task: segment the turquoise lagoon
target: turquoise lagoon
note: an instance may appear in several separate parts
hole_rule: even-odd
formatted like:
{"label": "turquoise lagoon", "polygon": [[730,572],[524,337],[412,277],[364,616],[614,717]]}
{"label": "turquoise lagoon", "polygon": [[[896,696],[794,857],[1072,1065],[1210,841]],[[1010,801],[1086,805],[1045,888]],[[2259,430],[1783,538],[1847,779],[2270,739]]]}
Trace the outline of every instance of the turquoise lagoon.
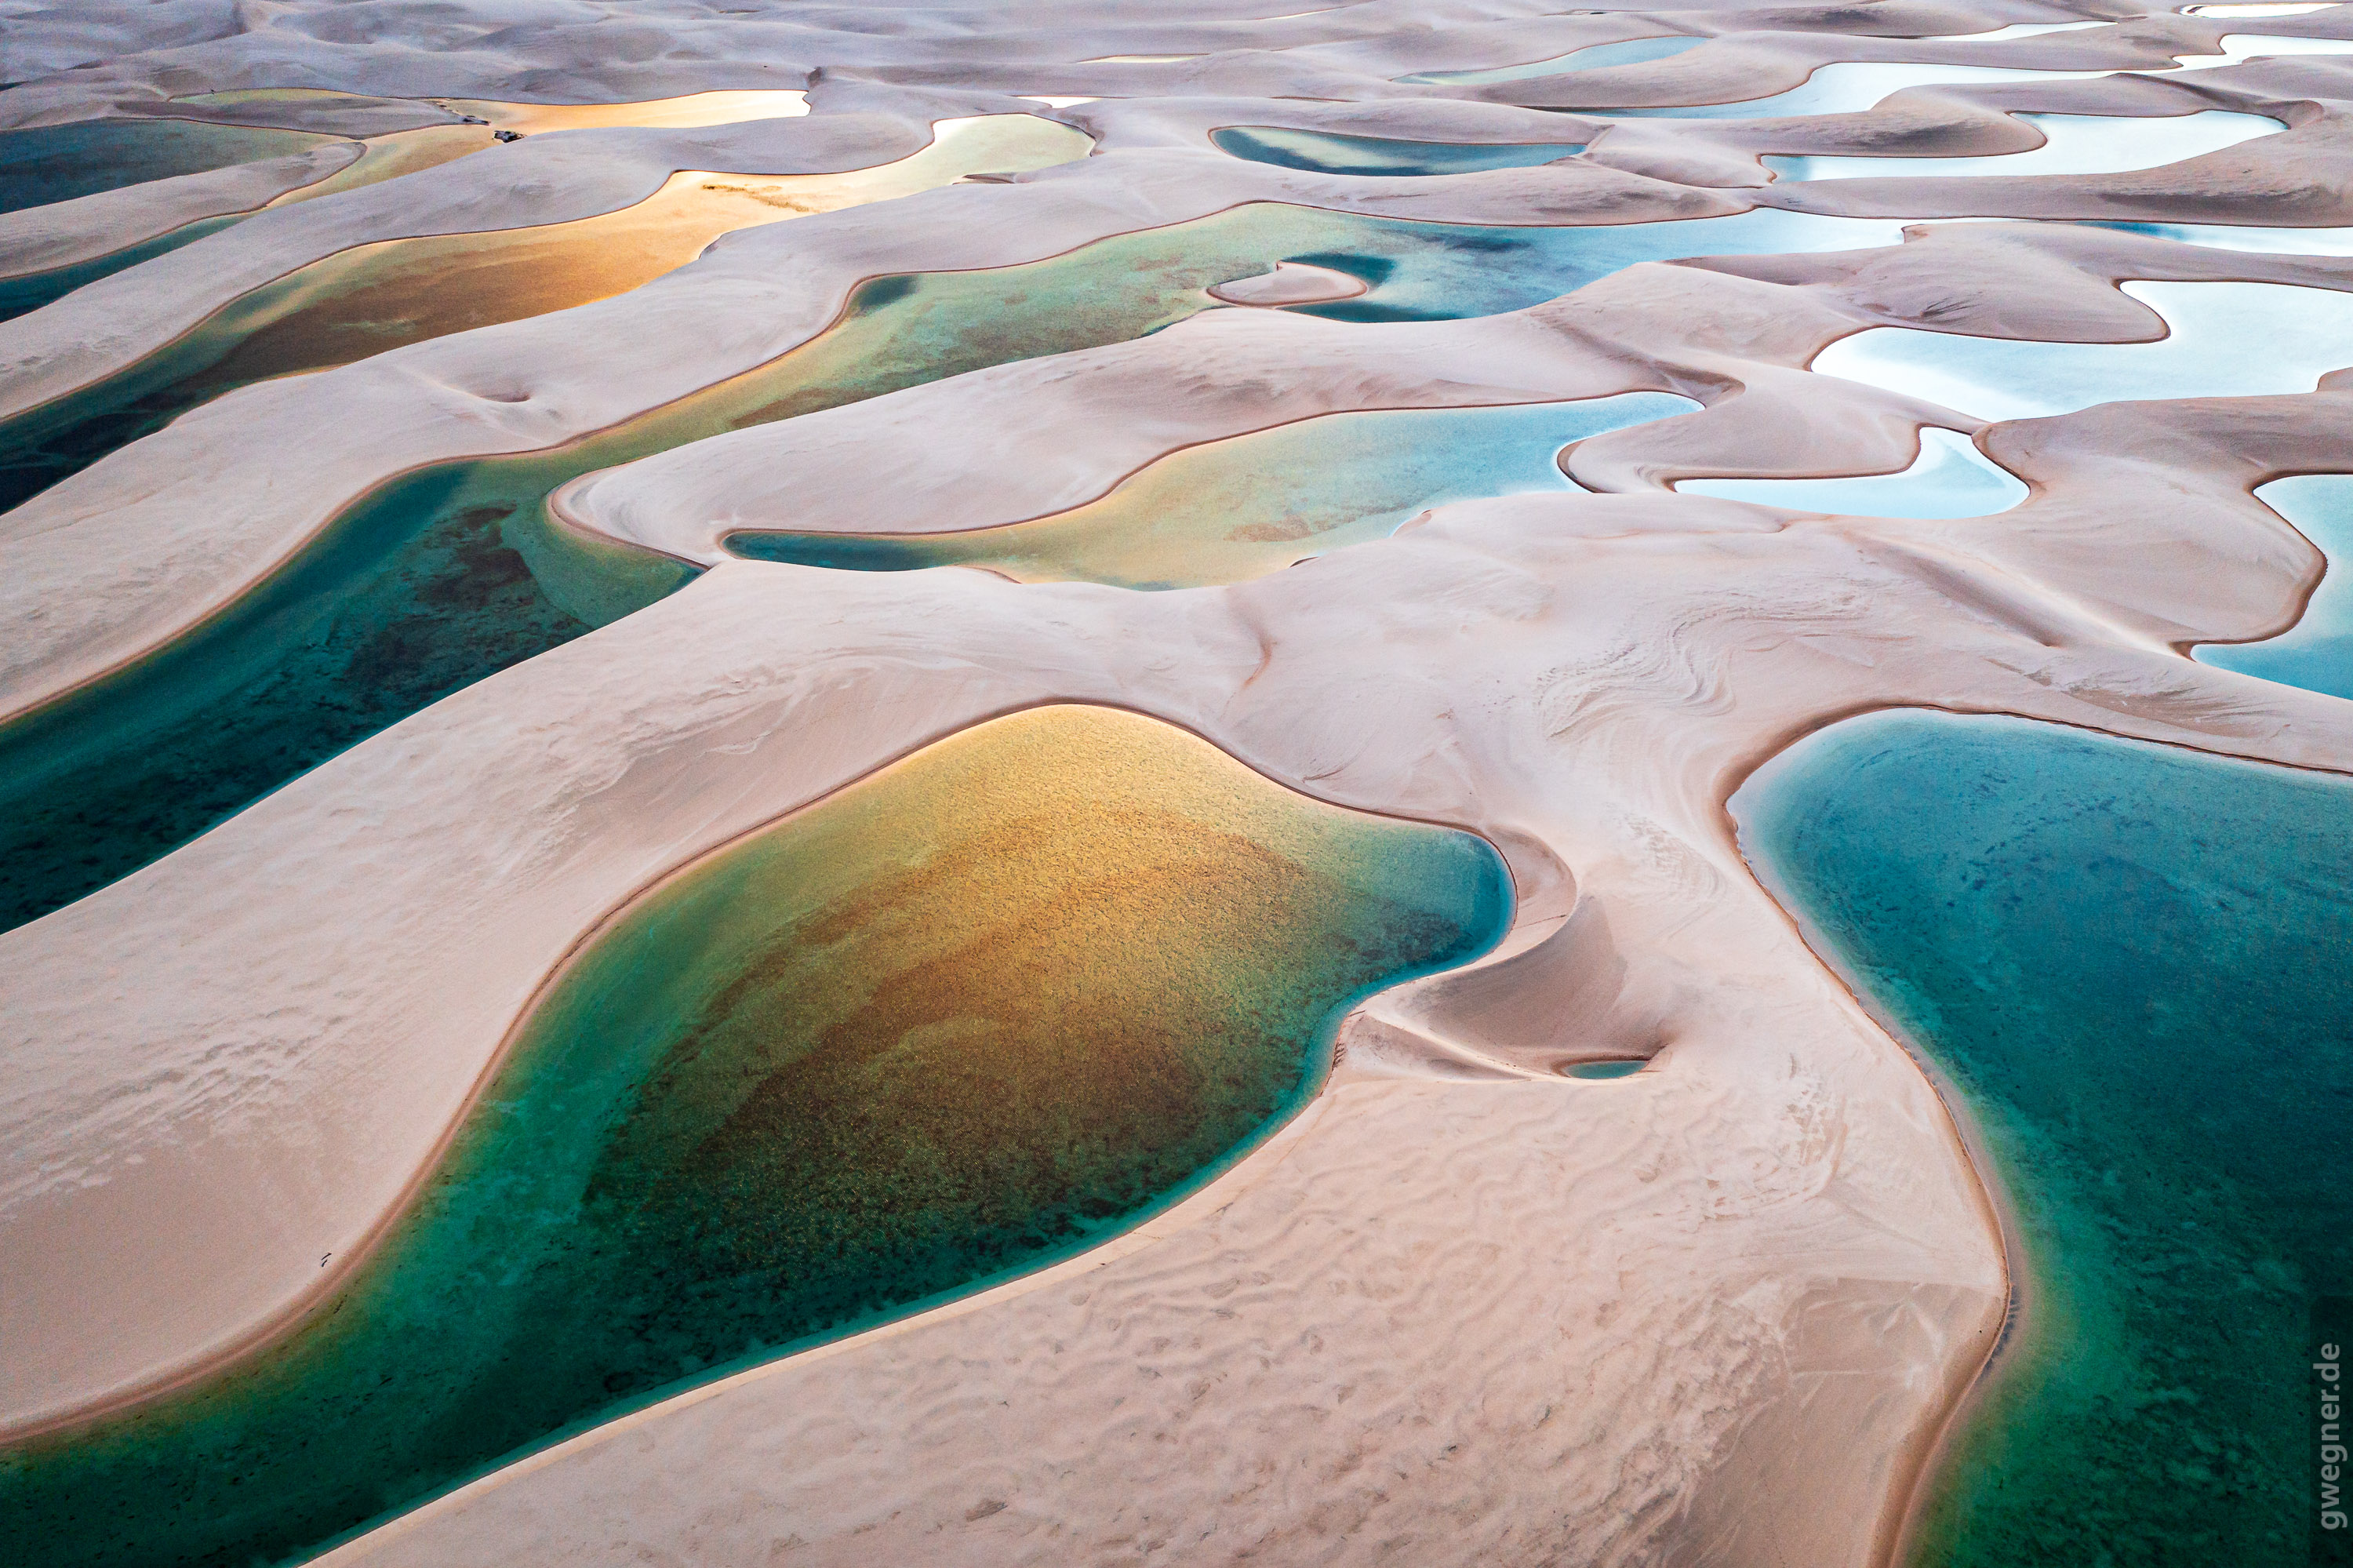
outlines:
{"label": "turquoise lagoon", "polygon": [[545,520],[544,495],[574,476],[725,431],[831,407],[989,365],[1135,338],[1216,305],[1206,289],[1294,259],[1349,268],[1375,283],[1371,295],[1344,303],[1416,320],[1509,310],[1552,297],[1637,260],[1732,250],[1820,249],[1892,239],[1896,225],[1759,211],[1723,219],[1578,229],[1519,229],[1397,223],[1260,203],[1188,224],[1116,238],[1025,267],[878,279],[861,287],[834,328],[769,365],[607,430],[551,450],[436,465],[389,482],[349,507],[312,546],[220,619],[132,668],[0,729],[0,929],[31,919],[137,869],[296,775],[440,697],[647,603],[688,579],[681,564],[558,535]]}
{"label": "turquoise lagoon", "polygon": [[2353,781],[2011,719],[1900,712],[1847,721],[1801,743],[1760,770],[1731,802],[1750,860],[1859,996],[1935,1065],[1973,1119],[2007,1193],[2028,1267],[2026,1318],[1930,1485],[1915,1563],[1968,1568],[2042,1563],[2204,1567],[2303,1561],[2306,1475],[2307,1311],[2315,1296],[2353,1292],[2353,1192],[2339,1173],[2353,1095]]}
{"label": "turquoise lagoon", "polygon": [[1501,858],[1469,834],[1345,811],[1284,790],[1185,732],[1123,712],[1058,706],[1011,716],[944,741],[700,863],[622,911],[538,1003],[423,1193],[342,1291],[287,1338],[180,1393],[0,1454],[0,1557],[16,1568],[227,1568],[289,1561],[567,1433],[782,1354],[1087,1249],[1196,1188],[1294,1113],[1321,1084],[1337,1017],[1372,988],[1472,958],[1501,935],[1512,900]]}

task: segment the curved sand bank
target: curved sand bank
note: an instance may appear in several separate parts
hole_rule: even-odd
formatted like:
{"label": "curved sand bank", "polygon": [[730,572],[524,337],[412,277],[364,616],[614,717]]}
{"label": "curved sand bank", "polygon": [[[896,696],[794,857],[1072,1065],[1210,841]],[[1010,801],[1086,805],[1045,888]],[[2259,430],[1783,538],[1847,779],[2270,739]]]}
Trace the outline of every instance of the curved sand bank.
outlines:
{"label": "curved sand bank", "polygon": [[[946,571],[879,577],[731,562],[666,602],[446,700],[301,778],[179,853],[0,941],[11,1043],[0,1054],[0,1419],[19,1430],[216,1363],[316,1301],[425,1169],[516,1012],[583,931],[663,871],[926,741],[1010,707],[1056,699],[1119,703],[1189,726],[1269,774],[1329,800],[1476,827],[1507,851],[1522,892],[1520,928],[1491,963],[1373,1000],[1351,1023],[1334,1087],[1276,1142],[1178,1213],[1053,1273],[654,1409],[487,1479],[345,1550],[393,1562],[1117,1561],[1148,1551],[1326,1561],[1875,1563],[1891,1548],[1915,1470],[2001,1319],[2000,1238],[1944,1112],[1918,1071],[1812,959],[1740,862],[1722,802],[1758,759],[1844,713],[1903,703],[2003,711],[2302,765],[2353,766],[2343,705],[2186,662],[2176,644],[2263,635],[2293,620],[2321,563],[2248,489],[2340,460],[2348,393],[2125,405],[1997,427],[1799,369],[1824,343],[1875,324],[2132,342],[2155,330],[2119,277],[2330,281],[2316,264],[2085,232],[1955,225],[1869,252],[1636,268],[1517,317],[1425,328],[1347,328],[1238,312],[1118,348],[968,376],[596,476],[651,535],[690,539],[712,514],[998,514],[1095,487],[1186,441],[1389,396],[1442,404],[1462,388],[1673,385],[1709,408],[1580,443],[1568,471],[1597,491],[1459,503],[1388,539],[1236,587],[1145,596]],[[1256,199],[1462,222],[1620,221],[1737,211],[1761,151],[1868,152],[1910,126],[1930,144],[2011,123],[1979,105],[1915,92],[1906,103],[1787,125],[1627,121],[1571,166],[1404,181],[1293,175],[1194,142],[1201,115],[1082,109],[1156,141],[1012,186],[956,189],[748,234],[635,294],[223,398],[8,516],[12,683],[32,701],[167,638],[284,559],[357,489],[434,458],[561,441],[766,359],[823,328],[862,277],[1016,261]],[[26,58],[92,69],[0,96],[21,117],[181,80],[607,101],[818,82],[802,132],[872,149],[849,106],[981,113],[1031,94],[1397,102],[1397,135],[1430,104],[1577,96],[1574,85],[1400,86],[1394,76],[1509,64],[1678,26],[1736,35],[1651,64],[1622,102],[1669,101],[1813,60],[1944,59],[2065,73],[2206,49],[2237,21],[2171,17],[1991,44],[1839,37],[1818,15],[1419,18],[1382,5],[1257,23],[1237,7],[1179,23],[1014,16],[998,32],[681,8],[658,21],[589,4],[496,35],[384,6],[365,37],[299,3],[252,26],[97,15],[26,23]],[[2199,96],[2150,77],[2039,83],[2020,107],[2296,110],[2250,179],[2164,169],[2096,199],[2103,217],[2335,222],[2331,107],[2343,68],[2311,58],[2196,72]],[[257,268],[338,233],[424,232],[475,198],[512,220],[660,184],[662,156],[596,168],[631,132],[531,139],[414,180],[431,202],[360,192],[304,205],[368,217],[215,250]],[[1801,516],[1663,489],[1683,476],[1788,477],[1900,469],[1926,423],[1967,430],[2034,493],[2000,518],[1913,524]],[[217,265],[120,292],[127,354],[201,302]],[[1884,36],[1994,30],[1963,6],[1873,6]],[[1563,1065],[1637,1055],[1652,1065],[1613,1083],[1561,1079]],[[1370,133],[1382,121],[1299,104],[1303,128]],[[803,498],[776,483],[779,454],[816,463]],[[16,343],[73,353],[58,314]]]}

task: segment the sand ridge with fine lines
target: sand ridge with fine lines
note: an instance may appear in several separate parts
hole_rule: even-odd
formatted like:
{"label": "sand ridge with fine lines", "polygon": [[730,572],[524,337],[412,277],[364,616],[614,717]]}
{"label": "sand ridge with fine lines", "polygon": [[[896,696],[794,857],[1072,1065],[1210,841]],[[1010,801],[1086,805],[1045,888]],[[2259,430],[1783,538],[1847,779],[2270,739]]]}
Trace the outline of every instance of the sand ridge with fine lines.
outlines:
{"label": "sand ridge with fine lines", "polygon": [[[1342,258],[1267,254],[1233,280],[1322,273],[1132,341],[1004,364],[702,441],[575,481],[556,504],[574,529],[717,565],[675,596],[455,694],[310,771],[142,871],[0,938],[0,1432],[61,1425],[246,1353],[331,1294],[413,1191],[546,975],[634,893],[718,845],[988,716],[1051,701],[1112,704],[1188,727],[1274,779],[1335,803],[1471,828],[1505,853],[1520,897],[1514,932],[1488,959],[1374,997],[1344,1023],[1333,1084],[1305,1118],[1198,1196],[1112,1246],[974,1299],[746,1373],[581,1435],[338,1548],[340,1563],[1120,1563],[1155,1552],[1286,1562],[1885,1563],[1923,1464],[2010,1305],[1997,1214],[1931,1082],[1817,960],[1742,861],[1724,801],[1760,761],[1838,717],[1898,705],[2015,714],[2229,755],[2353,772],[2353,720],[2341,702],[2188,661],[2183,645],[2263,638],[2294,622],[2324,563],[2252,490],[2342,460],[2353,389],[2110,404],[2000,424],[1806,368],[1828,344],[1879,326],[2071,342],[2143,343],[2164,330],[2124,281],[2342,286],[2341,264],[2049,222],[1919,221],[1897,245],[1634,265],[1544,304],[1470,321],[1359,323],[1284,313],[1285,300],[1341,298]],[[1461,225],[1609,224],[1727,217],[1763,204],[1879,217],[2338,225],[2352,64],[2312,54],[2166,74],[2248,32],[2353,40],[2353,17],[2128,17],[2113,26],[1973,39],[2021,18],[1951,3],[1873,5],[1866,34],[1771,8],[1542,16],[1380,1],[1271,19],[1216,4],[1177,20],[1117,5],[869,13],[681,4],[658,18],[591,0],[505,11],[293,3],[249,17],[103,5],[12,21],[29,82],[0,92],[0,123],[22,126],[250,88],[577,106],[805,90],[807,115],[726,125],[557,130],[259,215],[0,326],[0,410],[25,410],[134,362],[253,286],[359,244],[570,222],[639,203],[682,169],[837,174],[908,157],[944,119],[1049,114],[1096,139],[1082,162],[749,228],[630,293],[227,394],[0,516],[0,712],[18,713],[170,640],[283,565],[356,494],[424,463],[555,446],[762,365],[825,332],[866,279],[1009,267],[1257,203]],[[1187,447],[1338,412],[1584,398],[1646,387],[1704,407],[1579,441],[1561,461],[1573,489],[1441,505],[1380,538],[1236,585],[1146,594],[960,570],[860,574],[723,558],[728,528],[937,532],[1053,514]],[[2112,175],[1767,183],[1764,154],[1997,154],[2033,144],[2013,112],[2173,114],[2262,113],[2289,127],[2178,164]],[[1955,430],[2030,490],[1999,517],[1919,522],[1812,514],[1673,492],[1678,480],[1894,473],[1919,455],[1924,427]],[[1586,143],[1567,163],[1430,177],[1322,175],[1228,157],[1207,138],[1229,124],[1437,141]],[[2042,73],[1903,90],[1869,110],[1767,120],[1581,116],[1782,92],[1821,68],[1871,61]],[[1672,31],[1703,46],[1607,69],[1448,87],[1398,78],[1504,67]],[[1562,1067],[1632,1055],[1644,1072],[1588,1083]]]}

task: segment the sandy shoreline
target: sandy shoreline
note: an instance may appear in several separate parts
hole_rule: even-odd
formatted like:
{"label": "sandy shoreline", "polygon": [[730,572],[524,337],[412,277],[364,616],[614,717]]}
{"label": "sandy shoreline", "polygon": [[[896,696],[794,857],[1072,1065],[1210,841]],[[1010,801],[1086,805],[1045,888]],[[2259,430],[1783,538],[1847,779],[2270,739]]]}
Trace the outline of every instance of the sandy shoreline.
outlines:
{"label": "sandy shoreline", "polygon": [[[548,1560],[1116,1562],[1153,1550],[1289,1561],[1891,1562],[1922,1473],[1978,1379],[2020,1281],[1949,1097],[1821,963],[1742,855],[1725,802],[1760,762],[1835,719],[1891,705],[2010,714],[2293,766],[2353,770],[2344,705],[2188,661],[2189,643],[2266,637],[2295,620],[2323,563],[2251,490],[2335,461],[2353,424],[2353,392],[2118,404],[2000,425],[1804,368],[1826,344],[1879,325],[2099,343],[2153,335],[2121,279],[2343,284],[2340,266],[2094,229],[1952,222],[1875,249],[1633,265],[1546,305],[1470,321],[1359,323],[1223,309],[1129,343],[1003,365],[683,447],[567,485],[559,515],[582,532],[718,565],[675,597],[434,704],[100,893],[0,938],[8,1071],[0,1076],[0,1431],[56,1426],[217,1368],[322,1299],[409,1200],[545,980],[614,909],[687,861],[993,714],[1053,702],[1113,704],[1187,727],[1280,783],[1337,804],[1461,825],[1504,848],[1524,900],[1504,948],[1360,1007],[1327,1090],[1271,1141],[1187,1202],[1085,1257],[649,1407],[484,1478],[333,1554],[437,1568]],[[903,157],[939,119],[1034,110],[1016,91],[1099,98],[1057,113],[1098,140],[1083,164],[769,225],[633,293],[223,397],[7,514],[5,711],[18,713],[182,633],[290,557],[353,494],[430,461],[557,445],[762,364],[823,332],[866,278],[1002,267],[1263,201],[1456,224],[1622,223],[1789,205],[1829,213],[2341,223],[2340,122],[2353,71],[2317,55],[2194,72],[1914,90],[1867,114],[1605,123],[1545,108],[1783,89],[1827,61],[2144,70],[2249,28],[2305,36],[2327,21],[2171,17],[1990,43],[1941,37],[1993,24],[1956,5],[1905,5],[1915,38],[1788,32],[1766,11],[1674,15],[1711,42],[1609,74],[1433,88],[1394,77],[1507,65],[1637,37],[1650,16],[1493,17],[1418,36],[1388,9],[1143,23],[1039,16],[977,41],[706,17],[528,28],[508,44],[367,48],[281,26],[132,51],[62,23],[32,44],[64,77],[0,95],[7,123],[186,89],[277,86],[289,64],[343,91],[579,103],[807,88],[809,114],[723,129],[569,130],[272,211],[0,328],[0,409],[25,409],[141,355],[257,281],[358,243],[608,212],[689,167],[830,173]],[[1599,397],[1637,387],[1683,392],[1704,408],[1579,442],[1563,466],[1582,490],[1444,505],[1389,537],[1233,586],[1146,594],[952,571],[858,575],[718,558],[729,528],[937,532],[1052,514],[1183,449],[1340,411]],[[2276,111],[2293,129],[2173,166],[2123,175],[1767,185],[1763,153],[2000,153],[2019,138],[2001,111],[2088,112]],[[1826,516],[1672,493],[1676,479],[1894,472],[1929,424],[1970,433],[2031,494],[1999,517],[1932,523]],[[1238,123],[1430,140],[1592,139],[1572,164],[1426,178],[1315,175],[1224,156],[1207,132]],[[1346,259],[1271,256],[1249,298],[1334,297]],[[714,59],[621,60],[620,36],[733,51]],[[1636,1055],[1650,1067],[1606,1083],[1562,1077],[1567,1065]]]}

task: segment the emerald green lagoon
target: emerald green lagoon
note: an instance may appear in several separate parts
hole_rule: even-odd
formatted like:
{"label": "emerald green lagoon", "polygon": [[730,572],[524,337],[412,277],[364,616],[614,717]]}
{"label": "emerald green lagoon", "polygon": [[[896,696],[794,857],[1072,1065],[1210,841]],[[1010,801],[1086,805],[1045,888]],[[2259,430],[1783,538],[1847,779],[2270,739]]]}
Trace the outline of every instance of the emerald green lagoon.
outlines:
{"label": "emerald green lagoon", "polygon": [[[570,478],[725,431],[840,405],[988,366],[1136,338],[1217,305],[1207,289],[1309,254],[1378,276],[1372,301],[1397,291],[1402,314],[1513,309],[1550,297],[1642,255],[1856,242],[1891,225],[1760,211],[1725,219],[1577,229],[1485,229],[1359,218],[1289,206],[1255,203],[1188,224],[1116,237],[1039,262],[997,270],[883,277],[861,285],[832,328],[776,361],[559,449],[427,466],[362,496],[295,560],[215,620],[132,667],[0,728],[0,930],[63,906],[167,853],[262,794],[435,700],[661,597],[692,575],[681,563],[559,535],[548,524],[543,498]],[[72,468],[138,433],[99,421],[79,428],[97,446],[73,450]],[[0,429],[47,447],[20,420]],[[0,462],[47,461],[25,447]]]}
{"label": "emerald green lagoon", "polygon": [[2353,1085],[2353,779],[2235,760],[2021,720],[1899,712],[1847,721],[1803,742],[1760,770],[1731,802],[1752,863],[1866,1003],[1935,1065],[1977,1127],[2020,1233],[2026,1316],[1929,1483],[1914,1563],[1924,1568],[2013,1568],[2039,1564],[2211,1568],[2305,1562],[2309,1469],[2307,1325],[2316,1298],[2353,1294],[2353,1187],[2341,1173]]}
{"label": "emerald green lagoon", "polygon": [[170,1568],[289,1562],[554,1439],[695,1385],[1086,1250],[1200,1186],[1293,1115],[1321,1085],[1337,1018],[1374,988],[1474,957],[1507,925],[1511,883],[1495,852],[1469,834],[1342,810],[1280,788],[1186,732],[1124,712],[1064,705],[1021,713],[944,741],[701,861],[617,914],[540,998],[425,1191],[342,1291],[290,1336],[180,1393],[0,1454],[0,1557],[16,1568]]}

